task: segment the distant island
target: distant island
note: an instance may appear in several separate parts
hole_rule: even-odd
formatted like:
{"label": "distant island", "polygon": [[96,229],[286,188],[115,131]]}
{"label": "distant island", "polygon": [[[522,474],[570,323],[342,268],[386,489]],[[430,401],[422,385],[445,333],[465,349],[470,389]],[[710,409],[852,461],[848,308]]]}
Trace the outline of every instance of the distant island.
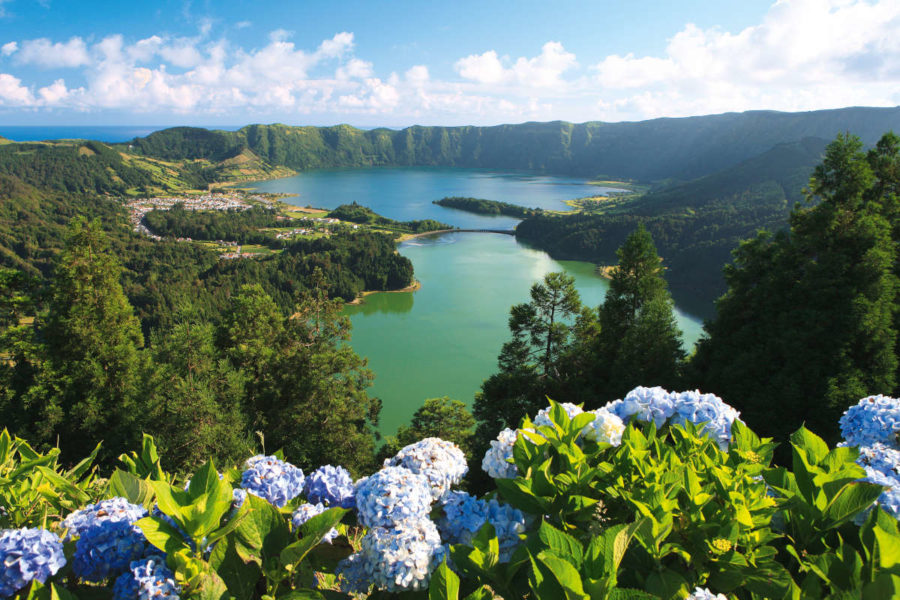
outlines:
{"label": "distant island", "polygon": [[433,204],[444,207],[456,209],[478,214],[489,215],[501,215],[519,218],[524,218],[542,213],[542,209],[533,209],[505,202],[467,197],[446,197],[439,200],[433,201]]}

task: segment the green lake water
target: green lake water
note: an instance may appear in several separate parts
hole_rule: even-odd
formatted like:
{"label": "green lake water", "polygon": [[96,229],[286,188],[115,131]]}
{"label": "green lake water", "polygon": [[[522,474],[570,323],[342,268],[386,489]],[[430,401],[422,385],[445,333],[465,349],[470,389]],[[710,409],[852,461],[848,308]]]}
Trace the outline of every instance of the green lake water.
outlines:
{"label": "green lake water", "polygon": [[[370,393],[383,401],[379,431],[388,435],[407,422],[426,398],[448,396],[470,404],[482,381],[497,370],[497,356],[503,343],[509,339],[507,323],[511,305],[527,301],[530,286],[549,272],[564,270],[574,277],[583,303],[594,308],[602,302],[609,285],[590,263],[552,260],[547,254],[518,243],[512,235],[482,233],[449,233],[413,239],[400,245],[399,252],[411,260],[422,287],[417,292],[371,294],[361,304],[344,309],[353,322],[352,345],[358,354],[367,358],[376,378]],[[295,204],[329,208],[355,200],[381,214],[399,220],[433,218],[464,228],[513,228],[518,221],[504,217],[485,217],[432,205],[430,201],[452,195],[486,198],[533,207],[562,208],[566,199],[598,194],[604,189],[588,185],[584,180],[464,169],[424,168],[373,169],[312,171],[290,178],[257,184],[260,191],[296,193]],[[680,312],[676,313],[688,349],[700,337],[701,321]]]}

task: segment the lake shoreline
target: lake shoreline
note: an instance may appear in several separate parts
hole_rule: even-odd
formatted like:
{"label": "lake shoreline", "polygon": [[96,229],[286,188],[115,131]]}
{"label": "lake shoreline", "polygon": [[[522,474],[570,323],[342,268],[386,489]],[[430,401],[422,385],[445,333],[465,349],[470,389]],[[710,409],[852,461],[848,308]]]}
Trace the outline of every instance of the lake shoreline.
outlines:
{"label": "lake shoreline", "polygon": [[418,291],[423,286],[419,280],[415,280],[411,285],[401,289],[393,290],[379,290],[363,291],[353,300],[344,304],[349,305],[360,305],[364,303],[364,298],[369,295],[383,293],[409,293]]}

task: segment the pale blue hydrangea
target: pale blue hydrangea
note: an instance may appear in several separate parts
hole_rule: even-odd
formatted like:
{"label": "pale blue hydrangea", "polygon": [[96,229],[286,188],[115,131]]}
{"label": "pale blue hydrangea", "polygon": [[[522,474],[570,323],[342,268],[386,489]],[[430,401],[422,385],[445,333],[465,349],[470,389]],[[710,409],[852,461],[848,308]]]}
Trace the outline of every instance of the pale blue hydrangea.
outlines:
{"label": "pale blue hydrangea", "polygon": [[233,509],[237,509],[241,507],[246,499],[247,493],[245,489],[239,488],[233,488],[233,498],[232,505]]}
{"label": "pale blue hydrangea", "polygon": [[125,521],[131,524],[148,515],[147,510],[142,506],[130,503],[125,498],[113,497],[87,506],[68,515],[62,523],[61,528],[67,530],[65,540],[75,539],[82,535],[83,530],[96,524],[98,520],[117,521]]}
{"label": "pale blue hydrangea", "polygon": [[703,394],[698,391],[686,391],[673,395],[675,399],[675,410],[669,422],[673,424],[683,425],[688,422],[698,425],[703,424],[701,432],[716,441],[720,448],[727,449],[731,439],[731,426],[734,420],[739,419],[739,412],[713,394]]}
{"label": "pale blue hydrangea", "polygon": [[623,420],[618,416],[605,408],[601,408],[589,412],[596,417],[581,430],[581,437],[595,442],[599,444],[603,443],[618,447],[621,443],[622,437],[625,427]]}
{"label": "pale blue hydrangea", "polygon": [[900,433],[900,400],[881,395],[865,397],[845,412],[839,421],[843,437],[850,445],[863,446],[869,446],[875,443],[883,443],[895,448],[900,447],[898,443],[898,433]]}
{"label": "pale blue hydrangea", "polygon": [[432,494],[428,479],[422,474],[415,473],[404,467],[390,466],[382,469],[371,476],[360,480],[356,483],[355,492],[358,517],[359,522],[368,527],[388,527],[397,521],[422,519],[428,515],[432,501]]}
{"label": "pale blue hydrangea", "polygon": [[99,582],[110,577],[114,577],[124,572],[131,562],[142,557],[147,547],[147,542],[141,530],[136,526],[125,520],[116,521],[100,517],[94,524],[83,529],[77,541],[73,563],[73,572],[85,581]]}
{"label": "pale blue hydrangea", "polygon": [[[306,503],[301,505],[294,510],[291,521],[295,529],[299,530],[302,525],[315,516],[323,513],[327,508],[320,503],[314,504]],[[339,534],[336,528],[333,528],[323,536],[322,541],[330,544]]]}
{"label": "pale blue hydrangea", "polygon": [[[896,519],[900,519],[900,478],[893,477],[881,471],[870,466],[864,465],[867,476],[861,480],[884,486],[886,488],[876,501],[876,504]],[[860,514],[854,519],[857,524],[862,524],[870,509]]]}
{"label": "pale blue hydrangea", "polygon": [[517,467],[510,461],[513,457],[513,447],[516,441],[518,434],[516,430],[506,428],[498,434],[497,439],[490,442],[490,447],[483,458],[482,465],[482,469],[491,477],[495,479],[515,478],[518,474]]}
{"label": "pale blue hydrangea", "polygon": [[339,585],[340,591],[349,594],[366,594],[371,586],[371,570],[364,556],[360,553],[355,553],[341,560],[336,567],[335,574],[340,576]]}
{"label": "pale blue hydrangea", "polygon": [[858,448],[860,453],[856,462],[864,467],[870,467],[890,477],[900,480],[900,450],[882,443],[875,443],[869,446],[863,446]]}
{"label": "pale blue hydrangea", "polygon": [[451,491],[441,499],[443,515],[436,523],[442,538],[446,543],[471,545],[472,540],[477,532],[485,522],[487,518],[487,508],[486,503],[465,492],[457,491]]}
{"label": "pale blue hydrangea", "polygon": [[443,559],[445,551],[435,524],[426,518],[401,521],[389,527],[377,527],[370,529],[362,539],[360,552],[371,581],[376,588],[390,592],[421,590],[427,588],[431,572],[438,566]]}
{"label": "pale blue hydrangea", "polygon": [[520,534],[524,533],[527,525],[525,514],[509,505],[500,503],[496,499],[491,499],[486,504],[486,514],[487,520],[494,528],[498,539],[500,552],[499,558],[500,562],[508,562],[515,550],[521,542]]}
{"label": "pale blue hydrangea", "polygon": [[437,524],[443,540],[449,544],[461,544],[470,545],[476,533],[486,522],[490,522],[494,528],[500,547],[500,562],[507,562],[521,541],[519,536],[526,530],[526,518],[522,512],[510,506],[493,499],[488,501],[480,500],[466,493],[453,491],[449,493],[441,500],[443,513]]}
{"label": "pale blue hydrangea", "polygon": [[10,597],[34,580],[45,583],[48,578],[56,574],[66,563],[62,543],[58,536],[44,529],[32,528],[5,530],[0,535],[0,597]]}
{"label": "pale blue hydrangea", "polygon": [[697,587],[692,594],[687,597],[686,600],[728,600],[726,596],[722,594],[716,594],[705,588]]}
{"label": "pale blue hydrangea", "polygon": [[288,502],[302,493],[305,479],[302,470],[287,462],[272,456],[265,456],[257,455],[248,460],[241,479],[241,487],[247,491],[266,500],[277,507],[284,507]]}
{"label": "pale blue hydrangea", "polygon": [[402,466],[415,473],[423,474],[427,479],[432,493],[432,499],[436,500],[449,490],[452,485],[459,483],[468,470],[464,454],[456,444],[436,437],[431,437],[406,446],[397,453],[393,458],[385,460],[384,467],[397,466]]}
{"label": "pale blue hydrangea", "polygon": [[307,499],[310,503],[321,503],[327,506],[335,506],[347,509],[355,507],[354,488],[354,482],[348,470],[340,466],[325,465],[315,470],[306,478],[305,487],[305,492]]}
{"label": "pale blue hydrangea", "polygon": [[[537,426],[552,426],[553,424],[549,414],[552,409],[552,405],[539,411],[533,420],[533,423]],[[559,405],[566,413],[570,419],[584,412],[582,408],[570,403],[561,403]]]}
{"label": "pale blue hydrangea", "polygon": [[650,388],[639,386],[628,393],[624,399],[609,403],[606,408],[621,418],[626,424],[633,418],[640,421],[647,422],[653,421],[660,428],[675,412],[675,396],[659,386]]}
{"label": "pale blue hydrangea", "polygon": [[164,560],[159,556],[154,556],[131,562],[128,571],[117,578],[113,588],[113,600],[179,600],[180,586],[175,582],[173,573],[166,565]]}

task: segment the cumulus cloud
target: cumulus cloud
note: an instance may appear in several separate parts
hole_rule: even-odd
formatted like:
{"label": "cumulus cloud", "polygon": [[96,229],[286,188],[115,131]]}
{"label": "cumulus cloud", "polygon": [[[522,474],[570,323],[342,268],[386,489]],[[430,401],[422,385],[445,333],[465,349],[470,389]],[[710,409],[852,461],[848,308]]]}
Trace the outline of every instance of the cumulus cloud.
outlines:
{"label": "cumulus cloud", "polygon": [[10,56],[18,50],[18,45],[16,41],[12,41],[2,45],[0,48],[0,53],[4,56]]}
{"label": "cumulus cloud", "polygon": [[551,41],[543,45],[540,55],[533,58],[520,57],[508,67],[504,67],[504,62],[509,62],[508,58],[500,59],[495,51],[491,50],[479,55],[471,55],[456,61],[455,68],[461,77],[480,83],[492,84],[501,83],[515,83],[521,85],[535,87],[544,87],[559,84],[564,73],[577,65],[575,55],[566,51],[560,42]]}
{"label": "cumulus cloud", "polygon": [[34,103],[34,99],[30,90],[21,84],[21,80],[9,74],[0,73],[0,105],[7,106],[28,106]]}
{"label": "cumulus cloud", "polygon": [[90,61],[86,44],[81,37],[73,37],[66,42],[53,43],[49,39],[43,38],[23,42],[17,55],[17,61],[22,64],[38,66],[44,68],[69,68],[87,65]]}

